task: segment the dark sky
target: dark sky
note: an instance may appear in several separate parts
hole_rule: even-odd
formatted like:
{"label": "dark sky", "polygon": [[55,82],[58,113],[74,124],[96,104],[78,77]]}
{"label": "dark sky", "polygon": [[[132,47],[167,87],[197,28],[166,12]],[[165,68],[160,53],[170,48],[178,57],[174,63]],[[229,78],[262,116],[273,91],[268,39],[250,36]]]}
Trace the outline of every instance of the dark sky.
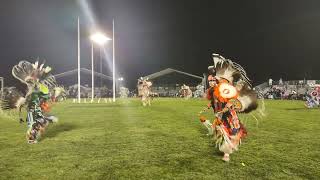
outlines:
{"label": "dark sky", "polygon": [[[289,1],[269,0],[261,1],[191,0],[102,0],[86,1],[82,0],[82,4],[87,3],[94,16],[93,19],[100,29],[104,29],[107,35],[112,36],[112,18],[115,18],[116,46],[116,62],[117,72],[126,79],[126,83],[132,88],[136,83],[137,78],[169,67],[199,75],[207,71],[207,67],[212,63],[211,53],[215,52],[232,59],[245,67],[254,84],[260,83],[270,78],[277,79],[281,78],[286,79],[320,79],[320,45],[320,1]],[[26,1],[18,0],[2,0],[0,7],[0,76],[6,77],[8,85],[13,85],[17,81],[12,81],[11,72],[12,66],[21,60],[36,57],[43,59],[54,68],[54,73],[58,73],[77,68],[77,31],[76,27],[77,15],[81,20],[81,59],[82,67],[90,68],[90,43],[88,37],[93,28],[89,15],[78,0],[30,0]],[[111,43],[106,45],[107,56],[111,57]],[[105,62],[104,73],[110,75],[110,67]],[[99,56],[98,51],[94,55]]]}

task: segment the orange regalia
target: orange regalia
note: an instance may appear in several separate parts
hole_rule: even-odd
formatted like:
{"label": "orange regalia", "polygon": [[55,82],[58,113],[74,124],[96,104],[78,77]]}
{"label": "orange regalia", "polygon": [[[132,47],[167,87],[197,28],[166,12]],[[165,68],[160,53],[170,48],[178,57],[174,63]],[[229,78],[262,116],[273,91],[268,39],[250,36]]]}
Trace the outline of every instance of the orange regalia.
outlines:
{"label": "orange regalia", "polygon": [[215,115],[215,119],[212,123],[203,116],[201,114],[203,111],[200,112],[200,121],[209,129],[209,135],[213,134],[216,145],[220,151],[224,153],[223,161],[229,161],[230,159],[229,155],[238,149],[242,139],[247,135],[247,131],[241,123],[238,116],[239,111],[247,113],[257,108],[257,95],[251,88],[250,81],[242,67],[228,59],[226,59],[217,54],[213,54],[214,65],[208,68],[211,75],[208,76],[209,87],[207,90],[207,99],[211,101],[205,109],[213,109]]}

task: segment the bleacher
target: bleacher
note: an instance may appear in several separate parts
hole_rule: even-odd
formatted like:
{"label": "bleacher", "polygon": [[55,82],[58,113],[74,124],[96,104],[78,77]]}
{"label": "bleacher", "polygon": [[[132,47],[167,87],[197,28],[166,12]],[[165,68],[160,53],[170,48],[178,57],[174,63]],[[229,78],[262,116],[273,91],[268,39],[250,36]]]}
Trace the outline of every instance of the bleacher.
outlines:
{"label": "bleacher", "polygon": [[272,85],[266,82],[254,87],[257,92],[265,98],[272,99],[303,99],[305,95],[306,94],[315,86],[319,85],[320,81],[316,80],[295,80],[291,81],[282,81],[284,82],[274,81],[273,80]]}

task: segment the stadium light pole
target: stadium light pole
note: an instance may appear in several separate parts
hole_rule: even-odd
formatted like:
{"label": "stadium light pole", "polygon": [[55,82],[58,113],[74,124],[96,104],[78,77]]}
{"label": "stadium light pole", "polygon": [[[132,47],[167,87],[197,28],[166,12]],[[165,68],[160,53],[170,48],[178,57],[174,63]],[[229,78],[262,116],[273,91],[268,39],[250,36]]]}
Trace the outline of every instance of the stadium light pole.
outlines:
{"label": "stadium light pole", "polygon": [[91,97],[91,104],[93,102],[94,96],[94,50],[93,52],[94,48],[94,45],[92,41],[91,45],[92,43],[91,52],[91,57],[92,71],[92,91],[91,95],[92,99]]}
{"label": "stadium light pole", "polygon": [[113,28],[112,32],[113,36],[113,47],[112,45],[113,49],[113,54],[112,52],[113,56],[113,69],[112,67],[113,71],[113,102],[115,102],[115,82],[116,84],[115,79],[115,34],[114,27],[115,23],[114,22],[114,18],[113,21]]}
{"label": "stadium light pole", "polygon": [[91,97],[92,95],[91,102],[93,102],[94,94],[94,43],[98,44],[100,46],[100,50],[102,45],[103,46],[107,41],[111,40],[111,39],[107,37],[103,34],[99,32],[93,34],[90,36],[91,42],[92,40],[91,55],[92,72],[92,92]]}
{"label": "stadium light pole", "polygon": [[78,45],[77,49],[78,48],[77,52],[78,60],[78,103],[82,102],[81,101],[80,90],[80,25],[79,16],[78,19],[78,38],[77,36],[78,40]]}

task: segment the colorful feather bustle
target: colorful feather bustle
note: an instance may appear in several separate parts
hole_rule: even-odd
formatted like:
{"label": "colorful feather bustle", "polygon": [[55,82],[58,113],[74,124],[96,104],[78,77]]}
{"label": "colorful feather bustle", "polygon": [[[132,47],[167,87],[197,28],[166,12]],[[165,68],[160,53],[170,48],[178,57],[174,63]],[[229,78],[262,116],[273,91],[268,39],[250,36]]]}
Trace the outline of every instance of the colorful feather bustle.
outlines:
{"label": "colorful feather bustle", "polygon": [[54,89],[57,85],[56,81],[54,77],[50,72],[52,68],[48,66],[44,67],[44,64],[39,64],[38,60],[34,63],[23,60],[16,65],[12,68],[12,75],[18,80],[27,86],[26,93],[24,94],[15,87],[8,87],[4,88],[3,94],[1,99],[0,104],[1,109],[18,109],[26,104],[28,98],[36,85],[42,84],[50,89]]}
{"label": "colorful feather bustle", "polygon": [[248,77],[246,72],[241,65],[238,64],[217,54],[213,54],[213,58],[214,64],[213,66],[209,66],[209,73],[212,73],[218,81],[227,81],[230,85],[235,87],[238,91],[238,95],[237,99],[241,102],[242,106],[242,109],[238,111],[247,113],[252,111],[254,110],[258,107],[257,100],[257,93],[253,90],[252,89],[251,81]]}

